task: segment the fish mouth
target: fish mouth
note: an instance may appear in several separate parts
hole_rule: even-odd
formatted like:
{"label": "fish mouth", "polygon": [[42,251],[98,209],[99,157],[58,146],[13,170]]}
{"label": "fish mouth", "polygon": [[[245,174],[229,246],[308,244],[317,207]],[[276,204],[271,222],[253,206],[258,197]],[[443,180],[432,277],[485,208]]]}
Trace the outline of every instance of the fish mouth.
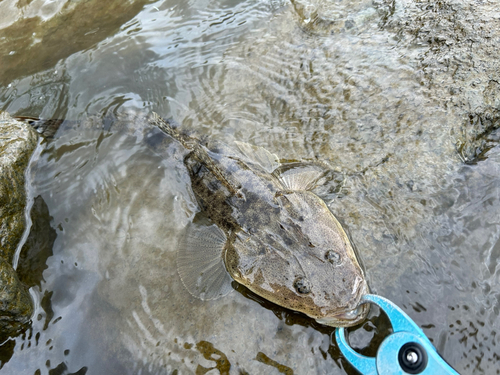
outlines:
{"label": "fish mouth", "polygon": [[370,304],[365,303],[361,300],[364,295],[368,293],[368,287],[366,283],[367,282],[363,282],[363,286],[359,288],[355,299],[356,303],[356,307],[351,309],[344,310],[335,314],[315,319],[318,323],[323,324],[328,326],[339,327],[349,327],[354,326],[360,323],[365,320],[368,313],[370,309]]}
{"label": "fish mouth", "polygon": [[331,316],[319,318],[316,319],[317,322],[324,325],[336,327],[349,327],[354,326],[364,321],[368,313],[370,308],[370,304],[361,304],[354,309],[350,310]]}

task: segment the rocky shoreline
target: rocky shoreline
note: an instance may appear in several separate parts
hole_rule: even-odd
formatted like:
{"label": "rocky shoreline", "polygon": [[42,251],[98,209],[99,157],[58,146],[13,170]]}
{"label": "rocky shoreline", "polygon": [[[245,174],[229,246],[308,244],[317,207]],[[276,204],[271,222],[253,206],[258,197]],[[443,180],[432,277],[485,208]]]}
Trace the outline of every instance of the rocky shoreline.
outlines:
{"label": "rocky shoreline", "polygon": [[31,157],[37,145],[38,135],[29,125],[14,119],[6,112],[0,112],[0,286],[0,339],[2,340],[19,332],[30,320],[33,313],[33,303],[27,286],[19,280],[13,264],[17,247],[26,228],[25,213],[27,202],[25,172]]}

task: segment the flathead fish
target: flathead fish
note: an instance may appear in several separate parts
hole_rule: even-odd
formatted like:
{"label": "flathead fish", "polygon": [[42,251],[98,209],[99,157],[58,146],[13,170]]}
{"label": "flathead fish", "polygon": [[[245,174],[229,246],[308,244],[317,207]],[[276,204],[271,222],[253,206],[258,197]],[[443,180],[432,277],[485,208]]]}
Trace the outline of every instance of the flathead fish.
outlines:
{"label": "flathead fish", "polygon": [[367,305],[360,305],[361,297],[368,292],[366,278],[347,235],[338,221],[321,198],[311,191],[324,182],[330,167],[320,162],[280,162],[277,156],[262,148],[238,141],[233,149],[226,145],[209,145],[180,132],[171,122],[153,114],[150,119],[151,123],[184,146],[187,152],[184,161],[191,178],[193,192],[196,197],[200,210],[178,246],[177,269],[183,284],[192,295],[204,300],[220,298],[232,291],[231,280],[237,281],[258,295],[280,306],[303,313],[324,325],[345,327],[358,324],[365,319],[369,309]]}

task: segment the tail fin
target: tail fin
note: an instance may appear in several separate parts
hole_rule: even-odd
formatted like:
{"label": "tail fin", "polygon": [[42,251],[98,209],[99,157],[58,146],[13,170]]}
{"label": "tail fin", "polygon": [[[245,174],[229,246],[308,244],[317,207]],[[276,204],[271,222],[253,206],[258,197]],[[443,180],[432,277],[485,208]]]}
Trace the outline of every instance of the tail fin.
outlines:
{"label": "tail fin", "polygon": [[187,149],[193,151],[199,147],[199,142],[197,139],[181,133],[177,130],[178,124],[173,120],[169,119],[165,120],[156,113],[154,111],[150,117],[149,122],[153,125],[157,127],[163,132],[173,138],[179,142]]}
{"label": "tail fin", "polygon": [[230,192],[238,197],[242,197],[242,195],[239,191],[239,187],[229,181],[229,180],[225,173],[219,167],[209,155],[208,151],[197,139],[181,133],[176,129],[178,128],[171,126],[175,124],[175,122],[171,120],[165,120],[157,114],[153,112],[149,121],[152,125],[156,126],[162,131],[183,145],[186,149],[191,151],[189,155],[203,164],[207,169],[211,171],[218,180],[227,187]]}
{"label": "tail fin", "polygon": [[32,117],[24,116],[14,116],[12,117],[18,120],[23,121],[30,125],[41,135],[45,138],[52,139],[55,134],[61,125],[65,120],[61,119],[48,119],[46,120]]}
{"label": "tail fin", "polygon": [[161,117],[155,112],[153,112],[150,117],[149,121],[152,125],[156,126],[162,131],[168,135],[176,139],[177,139],[177,133],[178,133],[175,129],[176,126],[172,126],[175,125],[169,120],[165,120]]}

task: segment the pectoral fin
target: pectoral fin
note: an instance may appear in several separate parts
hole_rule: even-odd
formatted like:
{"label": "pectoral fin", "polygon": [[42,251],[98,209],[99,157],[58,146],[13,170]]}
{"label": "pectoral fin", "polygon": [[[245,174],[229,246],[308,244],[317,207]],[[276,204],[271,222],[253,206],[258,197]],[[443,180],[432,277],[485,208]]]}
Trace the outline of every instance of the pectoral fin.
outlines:
{"label": "pectoral fin", "polygon": [[327,180],[325,177],[331,168],[326,163],[314,162],[309,163],[303,162],[297,162],[295,163],[283,164],[273,172],[273,175],[278,178],[286,190],[296,191],[303,190],[311,190],[320,185],[324,184]]}
{"label": "pectoral fin", "polygon": [[184,285],[192,295],[203,300],[211,300],[219,298],[229,294],[232,290],[231,283],[232,279],[226,270],[223,259],[223,255],[226,239],[224,233],[216,225],[206,226],[194,224],[190,224],[187,229],[185,235],[179,245],[177,255],[177,270]]}

